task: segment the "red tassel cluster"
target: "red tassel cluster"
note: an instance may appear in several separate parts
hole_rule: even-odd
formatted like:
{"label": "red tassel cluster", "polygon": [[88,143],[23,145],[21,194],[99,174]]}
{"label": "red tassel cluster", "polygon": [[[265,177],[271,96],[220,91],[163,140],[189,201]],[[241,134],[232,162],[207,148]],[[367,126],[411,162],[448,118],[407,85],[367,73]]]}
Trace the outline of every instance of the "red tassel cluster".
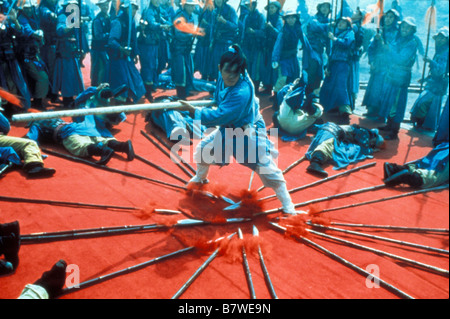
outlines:
{"label": "red tassel cluster", "polygon": [[23,104],[19,97],[0,88],[0,98],[14,105],[19,107],[23,107]]}
{"label": "red tassel cluster", "polygon": [[240,198],[241,204],[239,209],[237,210],[239,214],[239,216],[246,217],[252,217],[257,213],[259,213],[263,211],[263,205],[262,201],[259,201],[258,198],[257,191],[255,190],[244,190],[240,192]]}

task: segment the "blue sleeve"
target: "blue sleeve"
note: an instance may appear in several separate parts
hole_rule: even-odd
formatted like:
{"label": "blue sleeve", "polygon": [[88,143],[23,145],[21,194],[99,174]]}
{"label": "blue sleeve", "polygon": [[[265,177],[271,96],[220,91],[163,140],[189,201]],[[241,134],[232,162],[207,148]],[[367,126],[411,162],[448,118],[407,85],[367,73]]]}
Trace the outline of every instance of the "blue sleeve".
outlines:
{"label": "blue sleeve", "polygon": [[7,118],[1,113],[0,114],[0,132],[6,135],[9,133],[11,126],[10,128],[10,124]]}

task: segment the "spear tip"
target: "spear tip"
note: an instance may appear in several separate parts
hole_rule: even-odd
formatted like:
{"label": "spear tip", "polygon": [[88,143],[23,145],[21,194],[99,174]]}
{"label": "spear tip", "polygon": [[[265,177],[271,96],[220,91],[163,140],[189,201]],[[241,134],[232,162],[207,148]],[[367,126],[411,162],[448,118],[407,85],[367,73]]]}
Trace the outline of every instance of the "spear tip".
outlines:
{"label": "spear tip", "polygon": [[258,228],[254,225],[253,226],[253,236],[257,237],[258,235],[259,237],[259,232]]}

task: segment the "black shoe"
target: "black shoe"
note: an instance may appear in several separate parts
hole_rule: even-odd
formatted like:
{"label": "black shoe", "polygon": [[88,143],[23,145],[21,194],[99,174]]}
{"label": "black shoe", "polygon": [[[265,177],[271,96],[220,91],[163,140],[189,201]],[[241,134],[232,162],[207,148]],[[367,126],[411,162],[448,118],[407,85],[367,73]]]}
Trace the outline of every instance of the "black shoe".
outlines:
{"label": "black shoe", "polygon": [[419,188],[423,185],[423,181],[419,174],[415,173],[416,172],[411,172],[407,169],[404,169],[389,177],[382,181],[384,182],[386,186],[392,187],[401,184],[406,184],[414,188]]}
{"label": "black shoe", "polygon": [[0,224],[0,236],[7,236],[13,234],[20,234],[20,226],[18,221],[13,221],[15,222]]}
{"label": "black shoe", "polygon": [[29,163],[31,164],[27,164],[24,168],[26,172],[28,178],[45,178],[53,176],[55,174],[56,170],[52,168],[45,168],[42,163]]}
{"label": "black shoe", "polygon": [[120,142],[116,140],[110,140],[107,145],[112,149],[117,152],[126,153],[127,155],[127,160],[130,161],[134,160],[135,156],[135,154],[133,146],[131,140],[129,140],[126,142]]}
{"label": "black shoe", "polygon": [[392,129],[390,125],[385,125],[377,128],[379,129],[378,130],[384,131],[388,131]]}
{"label": "black shoe", "polygon": [[5,261],[10,263],[12,266],[14,271],[15,270],[16,270],[19,264],[19,260],[20,240],[20,234],[18,233],[11,233],[10,235],[6,236],[2,236],[3,247],[2,248],[4,256]]}
{"label": "black shoe", "polygon": [[312,161],[308,167],[306,168],[307,172],[313,175],[321,178],[325,178],[328,177],[328,173],[324,170],[322,168],[318,162]]}
{"label": "black shoe", "polygon": [[65,283],[66,277],[66,271],[67,263],[63,260],[56,262],[50,270],[43,273],[40,279],[35,282],[34,281],[34,285],[38,285],[42,287],[46,290],[49,295],[49,298],[53,298],[58,296],[62,289]]}
{"label": "black shoe", "polygon": [[402,170],[407,169],[405,166],[392,163],[385,162],[383,168],[384,175],[384,179],[386,179]]}
{"label": "black shoe", "polygon": [[92,144],[87,147],[87,151],[89,156],[101,156],[100,160],[99,160],[94,163],[101,165],[106,165],[112,157],[114,154],[114,150],[106,145],[102,144]]}
{"label": "black shoe", "polygon": [[5,260],[0,260],[0,277],[3,276],[12,274],[16,271],[15,270],[12,264],[9,262]]}

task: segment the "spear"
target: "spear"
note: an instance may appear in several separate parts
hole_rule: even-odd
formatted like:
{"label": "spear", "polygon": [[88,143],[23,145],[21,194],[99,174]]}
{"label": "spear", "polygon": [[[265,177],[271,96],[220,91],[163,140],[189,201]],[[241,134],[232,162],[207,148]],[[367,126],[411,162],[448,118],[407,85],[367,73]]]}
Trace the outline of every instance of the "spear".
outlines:
{"label": "spear", "polygon": [[402,231],[423,232],[427,232],[448,233],[450,229],[434,228],[412,227],[395,226],[385,225],[375,225],[359,224],[349,223],[331,222],[331,225],[342,226],[360,228],[366,228],[383,229],[397,231]]}
{"label": "spear", "polygon": [[423,70],[422,75],[420,86],[420,92],[422,92],[426,69],[426,63],[427,65],[426,59],[428,55],[429,46],[430,38],[431,28],[435,28],[436,19],[436,15],[435,0],[432,0],[431,3],[430,7],[429,7],[426,12],[425,19],[426,21],[428,17],[428,26],[427,37],[426,48],[424,58]]}
{"label": "spear", "polygon": [[[141,134],[147,139],[164,154],[171,159],[171,154],[170,154],[163,148],[145,132],[142,130],[141,129]],[[177,161],[173,161],[186,175],[192,178],[193,176],[193,174],[191,173]],[[173,152],[172,154],[174,154]]]}
{"label": "spear", "polygon": [[[319,202],[326,201],[343,197],[345,197],[353,195],[370,191],[373,191],[385,188],[386,186],[385,184],[381,184],[379,185],[373,186],[365,188],[355,190],[338,194],[331,195],[329,196],[311,200],[300,203],[294,204],[295,208],[301,207],[313,204]],[[254,216],[265,215],[281,212],[284,209],[281,207],[254,214]]]}
{"label": "spear", "polygon": [[321,225],[319,224],[315,224],[311,222],[307,222],[308,225],[322,229],[335,231],[355,235],[362,237],[370,238],[397,244],[416,248],[445,254],[449,254],[448,250],[432,247],[422,245],[414,243],[393,239],[380,236],[367,234],[360,232],[353,231],[340,228],[333,227]]}
{"label": "spear", "polygon": [[[414,298],[402,291],[383,280],[363,269],[336,254],[321,246],[317,244],[311,240],[303,236],[296,236],[297,238],[302,240],[308,244],[323,252],[327,256],[340,262],[344,265],[361,274],[367,278],[372,278],[379,283],[389,290],[393,292],[403,298],[414,299]],[[286,232],[288,229],[276,223],[268,222],[277,229]]]}
{"label": "spear", "polygon": [[[302,190],[321,184],[337,178],[343,176],[350,174],[357,171],[371,167],[376,165],[376,162],[372,162],[358,167],[353,168],[348,170],[323,179],[318,180],[309,184],[305,185],[292,189],[287,192],[292,193]],[[274,197],[277,195],[271,195],[260,199],[260,201],[269,199]]]}
{"label": "spear", "polygon": [[[220,247],[219,246],[208,258],[196,271],[188,280],[175,294],[172,298],[173,299],[178,299],[189,287],[197,278],[206,268],[218,255],[220,251]],[[233,233],[226,238],[230,239],[237,233]],[[222,239],[224,238],[219,238]]]}
{"label": "spear", "polygon": [[[271,295],[273,299],[278,299],[278,298],[275,291],[268,271],[266,266],[262,252],[260,245],[258,245],[258,252],[260,263],[264,276],[266,284]],[[255,237],[259,237],[259,231],[255,225],[253,225],[253,236]]]}
{"label": "spear", "polygon": [[[54,232],[45,232],[21,235],[21,244],[35,244],[43,242],[47,242],[65,240],[70,240],[118,235],[124,235],[153,230],[167,230],[173,228],[178,228],[200,226],[204,226],[213,224],[212,222],[195,219],[183,219],[177,221],[174,225],[155,224],[131,225],[125,226],[105,227],[82,229],[78,229]],[[249,221],[251,219],[241,218],[230,218],[221,223],[214,222],[215,225],[222,224],[240,223]]]}
{"label": "spear", "polygon": [[346,244],[350,246],[375,253],[379,255],[385,256],[413,265],[418,266],[424,269],[429,270],[433,272],[445,275],[449,275],[449,271],[447,270],[426,264],[410,259],[393,254],[383,251],[359,244],[333,236],[324,233],[318,232],[307,228],[307,231],[318,236],[330,239]]}
{"label": "spear", "polygon": [[38,199],[30,198],[16,197],[6,196],[0,195],[0,201],[21,202],[25,203],[42,204],[61,206],[70,206],[84,208],[96,208],[105,209],[128,210],[138,210],[141,208],[135,207],[120,206],[112,205],[94,204],[90,203],[74,202],[64,201],[52,200]]}
{"label": "spear", "polygon": [[162,256],[157,257],[153,259],[130,267],[102,276],[86,281],[74,286],[68,287],[62,290],[58,297],[65,295],[72,292],[78,291],[96,284],[104,282],[110,279],[142,269],[146,267],[154,264],[191,251],[195,250],[195,247],[191,246]]}
{"label": "spear", "polygon": [[187,181],[165,169],[160,166],[157,165],[145,158],[136,154],[135,153],[135,157],[139,160],[156,169],[186,184],[187,184]]}
{"label": "spear", "polygon": [[0,178],[4,172],[13,166],[13,164],[14,163],[10,162],[9,163],[5,165],[5,166],[0,169]]}
{"label": "spear", "polygon": [[159,135],[152,131],[151,130],[152,135],[168,150],[169,150],[172,155],[176,157],[176,159],[177,159],[188,168],[191,172],[195,174],[196,172],[196,170],[187,162],[180,156],[175,152],[172,149]]}
{"label": "spear", "polygon": [[413,195],[415,195],[432,191],[436,191],[450,188],[448,184],[440,186],[436,187],[417,190],[401,194],[383,198],[357,203],[347,205],[333,208],[329,208],[321,210],[320,212],[316,212],[315,214],[319,214],[334,211],[361,206],[385,201],[390,200],[401,198]]}
{"label": "spear", "polygon": [[[243,265],[246,276],[249,289],[251,298],[256,300],[256,296],[253,284],[252,277],[250,269],[248,262],[246,251],[244,244],[243,244],[242,249]],[[240,228],[238,228],[238,234],[239,238],[242,242],[243,243],[243,236],[242,232]]]}
{"label": "spear", "polygon": [[[13,115],[11,119],[14,122],[27,122],[39,120],[66,117],[84,116],[91,115],[111,114],[124,112],[129,113],[144,111],[149,111],[165,109],[176,109],[184,106],[179,102],[163,102],[159,103],[138,104],[130,105],[126,105],[102,107],[85,109],[66,110],[58,111],[52,111],[36,113],[26,113]],[[206,101],[198,100],[188,102],[194,106],[210,106],[215,104],[215,102],[210,100]]]}
{"label": "spear", "polygon": [[130,177],[136,178],[153,182],[159,184],[176,188],[178,189],[187,190],[186,187],[173,184],[158,180],[147,177],[122,170],[117,169],[103,165],[100,165],[85,159],[64,154],[45,148],[41,148],[43,152],[73,161],[85,164],[104,170],[112,172],[117,173]]}

